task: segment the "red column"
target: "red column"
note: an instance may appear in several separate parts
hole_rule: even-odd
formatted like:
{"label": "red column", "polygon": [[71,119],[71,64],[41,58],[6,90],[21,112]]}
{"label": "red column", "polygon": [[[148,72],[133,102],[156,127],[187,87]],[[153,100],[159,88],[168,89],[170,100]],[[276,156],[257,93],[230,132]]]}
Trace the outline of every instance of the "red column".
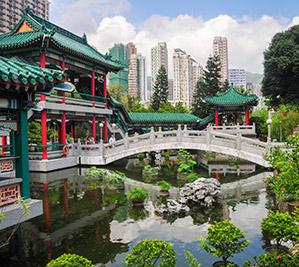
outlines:
{"label": "red column", "polygon": [[[96,117],[97,116],[93,115],[92,120],[92,136],[95,143],[96,141]],[[95,73],[93,69],[92,73],[91,82],[91,92],[92,96],[95,96]],[[93,106],[95,106],[95,98],[93,101]]]}
{"label": "red column", "polygon": [[219,117],[218,110],[215,110],[215,126],[218,127],[219,123]]}
{"label": "red column", "polygon": [[43,51],[40,55],[40,66],[41,68],[45,68],[46,66],[46,57],[44,52]]}
{"label": "red column", "polygon": [[249,111],[250,110],[246,109],[245,114],[245,123],[247,127],[249,124]]}
{"label": "red column", "polygon": [[[107,142],[108,140],[108,118],[109,117],[105,116],[104,127],[103,139]],[[105,101],[106,101],[107,95],[107,78],[105,74],[104,77],[104,82],[103,95],[105,99]],[[105,107],[105,109],[109,109],[108,108],[107,102],[106,102]]]}
{"label": "red column", "polygon": [[[61,125],[61,144],[66,144],[66,113],[64,110],[62,114]],[[65,101],[64,91],[63,94],[62,105],[64,105]]]}
{"label": "red column", "polygon": [[[2,136],[2,146],[6,146],[7,144],[7,137],[6,136]],[[5,155],[6,148],[2,147],[2,156],[6,156]]]}
{"label": "red column", "polygon": [[[42,134],[41,132],[42,138],[42,158],[43,160],[48,159],[47,148],[47,112],[44,108],[41,113],[41,128]],[[40,101],[46,101],[46,96],[41,94]]]}
{"label": "red column", "polygon": [[61,62],[61,65],[60,63],[62,71],[66,70],[65,69],[65,63],[64,58]]}

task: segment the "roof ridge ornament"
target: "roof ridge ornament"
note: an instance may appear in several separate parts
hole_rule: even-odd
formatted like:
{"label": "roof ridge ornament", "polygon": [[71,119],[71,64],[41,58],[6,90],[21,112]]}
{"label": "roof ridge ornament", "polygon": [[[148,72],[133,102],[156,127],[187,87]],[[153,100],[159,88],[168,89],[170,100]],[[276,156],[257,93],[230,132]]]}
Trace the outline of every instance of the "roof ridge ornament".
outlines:
{"label": "roof ridge ornament", "polygon": [[30,15],[33,14],[33,10],[29,7],[31,6],[26,6],[26,7],[23,12],[25,15],[28,14]]}
{"label": "roof ridge ornament", "polygon": [[87,37],[85,32],[82,37],[82,38],[85,44],[86,43],[87,45],[88,41],[87,43]]}

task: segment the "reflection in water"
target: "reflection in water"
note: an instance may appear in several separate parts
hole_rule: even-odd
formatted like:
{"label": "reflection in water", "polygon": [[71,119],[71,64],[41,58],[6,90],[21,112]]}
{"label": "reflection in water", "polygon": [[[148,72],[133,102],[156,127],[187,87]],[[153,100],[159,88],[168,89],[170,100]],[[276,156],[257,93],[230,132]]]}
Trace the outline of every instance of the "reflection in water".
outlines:
{"label": "reflection in water", "polygon": [[[260,232],[260,221],[267,215],[266,203],[268,203],[266,192],[259,190],[265,186],[260,181],[261,175],[224,184],[223,189],[225,193],[225,202],[211,209],[192,207],[189,216],[182,218],[162,218],[154,214],[154,206],[157,202],[164,201],[158,195],[159,190],[158,186],[147,185],[152,192],[150,200],[146,203],[145,208],[131,206],[126,200],[125,191],[138,183],[128,179],[125,190],[110,190],[102,188],[88,190],[84,182],[84,177],[80,176],[78,169],[71,169],[69,177],[66,171],[46,174],[32,174],[33,194],[44,201],[44,215],[22,224],[11,248],[11,252],[18,261],[0,262],[0,266],[44,266],[50,260],[66,252],[79,254],[88,258],[102,266],[125,266],[124,259],[131,247],[145,238],[160,239],[173,242],[178,254],[178,266],[186,266],[182,249],[188,249],[198,257],[204,266],[209,266],[216,259],[199,247],[198,238],[206,233],[210,222],[231,218],[235,224],[244,230],[247,238],[252,241],[250,245],[242,254],[235,257],[236,262],[241,263],[246,259],[261,253],[263,244]],[[171,193],[171,197],[175,197],[177,193],[174,188]],[[169,178],[174,180],[173,176]]]}

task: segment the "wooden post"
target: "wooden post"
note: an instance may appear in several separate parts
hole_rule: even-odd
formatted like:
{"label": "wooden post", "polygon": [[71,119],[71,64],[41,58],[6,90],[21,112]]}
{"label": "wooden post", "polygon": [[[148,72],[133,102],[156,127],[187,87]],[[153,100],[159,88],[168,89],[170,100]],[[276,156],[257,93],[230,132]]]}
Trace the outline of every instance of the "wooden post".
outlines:
{"label": "wooden post", "polygon": [[46,57],[45,52],[42,52],[40,55],[40,66],[41,68],[45,68],[46,66]]}
{"label": "wooden post", "polygon": [[2,147],[3,145],[2,150],[2,156],[5,156],[6,149],[7,148],[3,147],[7,145],[7,137],[6,136],[2,136]]}
{"label": "wooden post", "polygon": [[245,112],[245,122],[246,126],[249,126],[249,122],[250,124],[249,119],[249,109],[246,109]]}
{"label": "wooden post", "polygon": [[218,110],[215,110],[215,123],[216,129],[218,127],[219,123],[219,115]]}
{"label": "wooden post", "polygon": [[[95,144],[96,142],[96,117],[97,116],[93,115],[92,120],[92,135],[94,142]],[[93,69],[92,73],[91,82],[91,92],[92,96],[95,96],[95,72]],[[93,99],[93,106],[95,106],[95,99]]]}
{"label": "wooden post", "polygon": [[[109,117],[105,116],[104,127],[104,141],[108,142],[108,118]],[[107,95],[107,79],[105,74],[104,76],[104,82],[103,95],[105,99],[104,101],[106,102],[105,105],[105,109],[108,109],[108,106],[106,101]]]}
{"label": "wooden post", "polygon": [[[47,112],[44,108],[41,113],[41,128],[42,134],[41,132],[42,140],[42,159],[44,160],[48,159],[47,148]],[[46,95],[41,95],[40,100],[41,101],[46,101]]]}

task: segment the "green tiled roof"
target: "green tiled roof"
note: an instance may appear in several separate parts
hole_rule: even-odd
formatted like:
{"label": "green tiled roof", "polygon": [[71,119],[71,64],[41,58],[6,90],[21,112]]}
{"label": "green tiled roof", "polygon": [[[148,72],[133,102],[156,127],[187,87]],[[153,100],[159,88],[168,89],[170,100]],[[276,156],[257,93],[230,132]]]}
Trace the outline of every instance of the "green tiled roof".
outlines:
{"label": "green tiled roof", "polygon": [[138,113],[132,112],[134,113],[129,113],[129,115],[133,123],[160,123],[158,122],[186,123],[199,122],[200,120],[198,117],[192,114],[186,113],[156,113],[152,112],[148,113]]}
{"label": "green tiled roof", "polygon": [[31,65],[21,60],[14,58],[10,58],[10,59],[0,56],[0,83],[8,83],[12,85],[23,87],[27,86],[36,88],[38,86],[43,86],[49,83],[57,82],[61,82],[64,78],[64,72],[57,70],[49,69],[45,68],[41,68],[37,66]]}
{"label": "green tiled roof", "polygon": [[[90,45],[87,43],[86,36],[80,37],[62,28],[27,11],[27,12],[18,24],[14,28],[12,31],[4,34],[0,34],[0,50],[3,49],[3,50],[21,47],[26,47],[37,42],[41,42],[45,36],[49,38],[49,45],[53,45],[71,54],[88,59],[106,66],[112,70],[117,71],[123,68],[122,64],[113,60],[108,56],[102,54]],[[21,33],[17,31],[19,26],[25,21],[31,26],[33,30]]]}
{"label": "green tiled roof", "polygon": [[231,86],[228,90],[222,93],[219,93],[214,96],[210,96],[205,98],[206,101],[211,104],[217,106],[237,106],[252,105],[256,105],[258,101],[258,97],[254,94],[247,94],[239,92],[238,90]]}

